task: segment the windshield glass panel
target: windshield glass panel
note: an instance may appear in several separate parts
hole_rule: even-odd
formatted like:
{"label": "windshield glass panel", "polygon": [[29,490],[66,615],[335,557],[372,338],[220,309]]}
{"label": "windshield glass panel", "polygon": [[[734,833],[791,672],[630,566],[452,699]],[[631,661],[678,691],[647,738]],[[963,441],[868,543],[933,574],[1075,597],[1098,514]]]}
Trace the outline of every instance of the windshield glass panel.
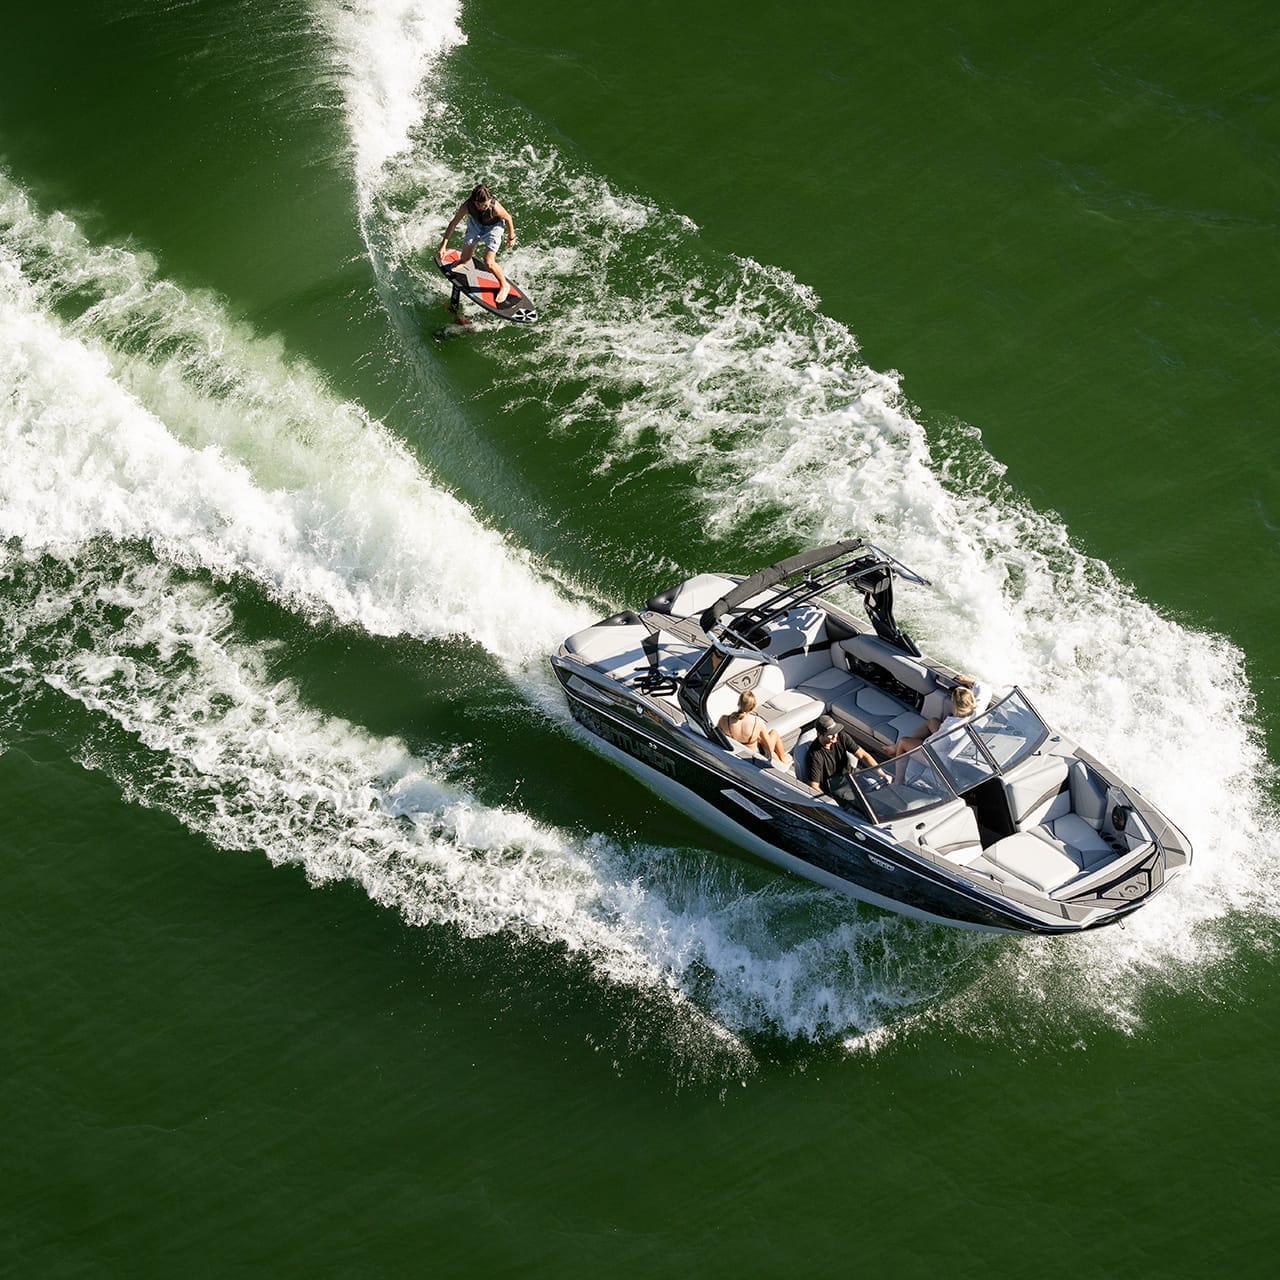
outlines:
{"label": "windshield glass panel", "polygon": [[953,793],[933,760],[921,748],[890,761],[832,780],[831,792],[842,804],[848,801],[852,807],[866,810],[877,823],[885,823],[952,799]]}
{"label": "windshield glass panel", "polygon": [[970,725],[966,724],[930,739],[927,748],[955,790],[962,793],[976,786],[997,772],[988,758],[982,751]]}
{"label": "windshield glass panel", "polygon": [[972,728],[1002,771],[1009,769],[1034,751],[1049,734],[1048,728],[1017,689],[990,710],[972,721]]}

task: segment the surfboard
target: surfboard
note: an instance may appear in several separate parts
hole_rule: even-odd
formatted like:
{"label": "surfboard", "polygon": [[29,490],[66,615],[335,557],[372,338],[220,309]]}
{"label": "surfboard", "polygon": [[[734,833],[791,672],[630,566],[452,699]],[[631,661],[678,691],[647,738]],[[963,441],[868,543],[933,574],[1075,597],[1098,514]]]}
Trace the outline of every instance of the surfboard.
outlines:
{"label": "surfboard", "polygon": [[537,320],[536,306],[525,292],[509,276],[510,294],[500,305],[494,302],[500,287],[498,279],[473,258],[463,266],[456,265],[462,253],[455,249],[447,249],[436,260],[437,267],[454,288],[453,303],[457,302],[459,295],[464,296],[486,311],[506,321],[522,324],[530,324]]}

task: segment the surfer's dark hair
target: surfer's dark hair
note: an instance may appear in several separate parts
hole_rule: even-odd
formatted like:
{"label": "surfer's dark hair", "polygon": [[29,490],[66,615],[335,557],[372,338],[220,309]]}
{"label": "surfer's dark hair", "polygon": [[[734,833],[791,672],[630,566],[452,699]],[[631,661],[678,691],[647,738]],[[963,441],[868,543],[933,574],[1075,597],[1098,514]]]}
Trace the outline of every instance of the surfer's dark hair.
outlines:
{"label": "surfer's dark hair", "polygon": [[489,188],[483,184],[477,184],[474,188],[471,194],[471,200],[477,203],[482,200],[488,202],[492,201],[493,197]]}

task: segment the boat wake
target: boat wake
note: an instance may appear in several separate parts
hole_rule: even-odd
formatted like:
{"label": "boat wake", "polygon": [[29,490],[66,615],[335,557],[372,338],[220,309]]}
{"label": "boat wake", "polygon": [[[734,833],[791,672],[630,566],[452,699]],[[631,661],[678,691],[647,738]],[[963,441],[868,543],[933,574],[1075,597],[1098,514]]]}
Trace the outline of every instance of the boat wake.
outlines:
{"label": "boat wake", "polygon": [[[542,729],[546,649],[599,612],[435,484],[389,431],[355,406],[335,401],[315,372],[228,318],[215,298],[184,293],[137,251],[93,245],[67,218],[42,215],[10,180],[0,178],[0,664],[0,718],[9,747],[55,723],[67,754],[112,778],[131,802],[165,811],[221,848],[262,851],[275,864],[300,866],[315,885],[347,879],[412,924],[529,938],[585,960],[610,989],[661,997],[681,1046],[737,1073],[753,1058],[742,1037],[830,1040],[936,998],[985,940],[950,934],[920,950],[907,921],[860,917],[848,902],[729,858],[562,830],[512,806],[483,803],[459,743],[428,754],[313,705],[290,674],[289,642],[256,640],[248,621],[262,595],[309,626],[425,640],[425,663],[461,644],[484,654]],[[477,573],[490,585],[484,602],[471,589]]]}
{"label": "boat wake", "polygon": [[904,594],[899,613],[937,655],[990,680],[1023,685],[1051,719],[1130,778],[1186,830],[1197,853],[1193,873],[1126,927],[1063,943],[1031,940],[995,950],[986,975],[954,1006],[960,1021],[982,1021],[975,1009],[1010,995],[1131,1029],[1156,990],[1200,986],[1259,919],[1269,933],[1280,913],[1274,786],[1240,652],[1226,638],[1181,625],[1142,599],[1101,562],[1082,553],[1061,521],[1026,504],[969,427],[924,427],[912,414],[896,376],[867,368],[849,331],[822,312],[819,298],[786,271],[706,248],[688,218],[613,187],[576,160],[517,104],[457,74],[454,55],[466,40],[451,0],[342,5],[345,25],[330,24],[347,98],[359,197],[374,263],[394,297],[414,259],[430,250],[461,193],[480,175],[517,200],[530,232],[504,261],[535,291],[550,322],[493,361],[495,410],[535,401],[549,413],[549,426],[605,472],[641,471],[655,491],[692,469],[703,527],[745,549],[740,563],[688,567],[747,571],[775,557],[776,547],[827,543],[857,532],[883,542],[940,585],[934,594]]}

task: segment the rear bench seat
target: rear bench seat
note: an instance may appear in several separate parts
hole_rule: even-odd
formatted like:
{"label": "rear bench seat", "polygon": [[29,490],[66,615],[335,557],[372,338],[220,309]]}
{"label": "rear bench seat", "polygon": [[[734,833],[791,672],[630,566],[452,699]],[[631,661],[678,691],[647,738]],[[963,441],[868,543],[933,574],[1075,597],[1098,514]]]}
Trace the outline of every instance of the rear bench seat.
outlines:
{"label": "rear bench seat", "polygon": [[[642,623],[598,623],[574,634],[564,642],[566,650],[585,663],[617,680],[625,682],[651,669],[650,659],[643,646],[650,633]],[[668,675],[684,674],[700,652],[695,646],[680,644],[669,637],[663,642],[659,670]]]}
{"label": "rear bench seat", "polygon": [[[893,748],[901,738],[921,731],[927,717],[946,715],[947,695],[933,674],[920,662],[900,652],[875,635],[863,634],[835,643],[830,650],[830,664],[801,673],[799,691],[830,706],[832,712],[861,732],[868,740]],[[870,664],[922,698],[920,711],[850,669],[850,661]]]}
{"label": "rear bench seat", "polygon": [[589,664],[606,673],[616,676],[629,671],[648,660],[642,645],[649,634],[647,628],[638,622],[626,624],[599,623],[571,635],[564,643],[564,647],[582,662]]}

